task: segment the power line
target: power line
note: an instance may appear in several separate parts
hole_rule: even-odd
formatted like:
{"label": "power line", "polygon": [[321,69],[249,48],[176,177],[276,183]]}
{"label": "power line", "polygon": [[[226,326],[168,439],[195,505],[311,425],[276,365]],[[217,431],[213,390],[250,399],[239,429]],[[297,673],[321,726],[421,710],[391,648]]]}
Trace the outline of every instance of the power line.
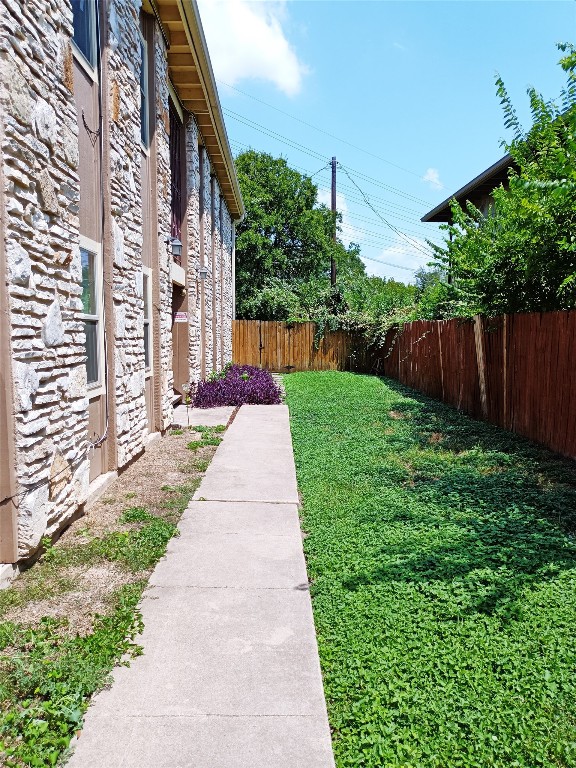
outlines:
{"label": "power line", "polygon": [[267,102],[229,84],[221,80],[217,79],[217,81],[230,88],[282,114],[287,116],[296,121],[319,132],[353,148],[367,155],[375,158],[389,165],[421,179],[421,175],[409,169],[405,168],[382,157],[335,135],[321,128],[299,118],[279,108],[272,105]]}
{"label": "power line", "polygon": [[260,125],[243,116],[228,109],[224,108],[223,111],[233,119],[249,127],[290,146],[294,149],[317,159],[321,160],[325,159],[322,155],[286,137]]}
{"label": "power line", "polygon": [[[297,168],[305,172],[310,179],[330,166],[330,162],[311,175],[308,169],[295,163],[291,163],[291,167]],[[360,215],[354,211],[352,215],[354,219],[371,223],[382,225],[382,218],[378,219],[374,219]],[[412,224],[423,228],[432,234],[426,225],[422,225],[415,221],[402,216],[395,211],[388,211],[397,218]],[[374,210],[374,206],[367,206],[365,202],[356,197],[346,195],[346,201]],[[396,204],[383,198],[372,196],[372,199],[377,199],[399,208],[407,210],[413,210]],[[251,146],[235,140],[230,142],[237,147],[251,149]],[[418,237],[423,237],[422,233],[409,229],[404,229],[403,232],[412,234]],[[341,225],[353,230],[360,230],[355,225],[346,222]],[[361,242],[367,245],[377,247],[375,243],[362,238]],[[380,239],[382,233],[375,233],[368,230],[362,230]],[[391,238],[382,238],[381,242],[393,243],[398,242]],[[344,188],[352,191],[353,188],[347,185],[339,184],[339,188]],[[321,191],[329,193],[331,190],[325,187],[317,187]],[[353,242],[359,242],[360,238],[355,238]],[[386,222],[385,226],[390,227]]]}
{"label": "power line", "polygon": [[417,270],[405,266],[392,263],[378,259],[373,258],[362,255],[360,258],[379,263],[392,267],[397,268],[415,273]]}
{"label": "power line", "polygon": [[[421,209],[417,209],[406,206],[399,205],[391,200],[373,195],[370,198],[386,203],[388,205],[403,211],[412,212],[416,213],[420,219]],[[329,162],[328,164],[318,171],[311,175],[306,167],[290,162],[290,166],[305,172],[305,173],[310,179],[330,166]],[[236,146],[251,149],[251,146],[232,139],[230,143]],[[348,185],[340,183],[339,182],[338,189],[352,190],[353,188]],[[320,189],[324,191],[331,191],[325,187]],[[354,199],[347,196],[347,199]],[[413,222],[417,225],[418,225],[418,222]]]}
{"label": "power line", "polygon": [[[319,159],[325,159],[322,155],[314,150],[301,144],[258,123],[243,115],[227,108],[222,109],[228,115],[239,122],[270,137],[287,144],[292,148]],[[366,180],[390,191],[397,195],[422,203],[427,206],[431,205],[430,202],[409,194],[391,185],[388,185],[367,175],[360,171],[350,168],[353,172],[362,177]]]}
{"label": "power line", "polygon": [[418,244],[389,222],[383,217],[371,203],[370,201],[363,191],[351,176],[345,166],[339,163],[340,166],[350,180],[358,189],[367,204],[386,225],[415,248],[423,253],[427,256],[431,255]]}

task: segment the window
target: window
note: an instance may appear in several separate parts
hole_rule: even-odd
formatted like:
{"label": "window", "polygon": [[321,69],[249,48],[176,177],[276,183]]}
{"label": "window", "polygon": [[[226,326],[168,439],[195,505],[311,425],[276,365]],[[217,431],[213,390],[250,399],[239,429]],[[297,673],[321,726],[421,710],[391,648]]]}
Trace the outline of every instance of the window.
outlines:
{"label": "window", "polygon": [[147,372],[151,367],[151,329],[150,316],[151,294],[151,281],[149,273],[144,272],[143,277],[144,320],[144,346],[145,368]]}
{"label": "window", "polygon": [[91,66],[95,68],[97,49],[96,41],[97,33],[96,0],[72,0],[73,22],[73,39],[77,47]]}
{"label": "window", "polygon": [[[183,128],[176,110],[170,102],[169,112],[170,128],[169,144],[170,156],[171,186],[171,237],[182,240],[183,199],[182,178],[182,154]],[[173,256],[174,260],[177,264],[181,264],[181,257]]]}
{"label": "window", "polygon": [[143,145],[147,148],[150,143],[149,99],[148,78],[148,54],[146,40],[141,35],[140,40],[141,66],[140,69],[140,90],[141,102],[140,109],[141,131],[141,140]]}
{"label": "window", "polygon": [[96,254],[84,248],[81,248],[82,282],[82,295],[83,315],[86,339],[86,358],[87,380],[89,385],[98,383],[100,379],[99,370],[99,333],[100,323],[97,293],[96,265],[97,261]]}

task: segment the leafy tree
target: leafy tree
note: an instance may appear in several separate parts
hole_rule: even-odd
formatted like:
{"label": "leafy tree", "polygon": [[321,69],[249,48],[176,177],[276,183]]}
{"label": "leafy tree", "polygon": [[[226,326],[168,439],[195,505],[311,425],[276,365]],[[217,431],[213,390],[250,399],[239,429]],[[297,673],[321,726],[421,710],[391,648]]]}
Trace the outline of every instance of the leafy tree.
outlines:
{"label": "leafy tree", "polygon": [[[317,188],[310,178],[289,167],[286,160],[250,149],[236,157],[236,165],[247,214],[237,230],[236,250],[237,256],[236,284],[238,317],[249,317],[254,307],[278,304],[278,281],[292,283],[320,277],[329,270],[334,222],[334,215],[324,206],[317,206]],[[260,301],[256,296],[263,289],[266,295]]]}
{"label": "leafy tree", "polygon": [[433,288],[423,294],[429,300],[426,311],[438,316],[567,309],[576,305],[576,48],[565,43],[558,47],[566,55],[559,61],[567,76],[567,84],[561,93],[560,102],[548,101],[532,88],[528,89],[533,125],[528,131],[523,131],[502,79],[496,78],[497,92],[503,107],[506,127],[513,130],[513,141],[504,145],[519,166],[519,172],[510,171],[509,188],[500,187],[493,192],[494,204],[486,217],[469,202],[465,208],[452,201],[453,225],[446,226],[451,236],[444,247],[436,248],[438,267],[453,274],[453,286]]}
{"label": "leafy tree", "polygon": [[[415,288],[392,280],[367,276],[358,245],[352,243],[347,247],[338,239],[333,238],[334,224],[339,225],[342,219],[317,202],[317,188],[309,178],[289,167],[283,158],[274,158],[268,154],[250,150],[239,155],[236,160],[239,179],[247,214],[237,231],[236,252],[237,256],[236,287],[238,317],[263,320],[316,321],[320,335],[327,329],[345,328],[363,331],[372,339],[377,338],[396,316],[398,308],[413,310]],[[337,271],[337,286],[330,284],[330,257],[335,259]]]}

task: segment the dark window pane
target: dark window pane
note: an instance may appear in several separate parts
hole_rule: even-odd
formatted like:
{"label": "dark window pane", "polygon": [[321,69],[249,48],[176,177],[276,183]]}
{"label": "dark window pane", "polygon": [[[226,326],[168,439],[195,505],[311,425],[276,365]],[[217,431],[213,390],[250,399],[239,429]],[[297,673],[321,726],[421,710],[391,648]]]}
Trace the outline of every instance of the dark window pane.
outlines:
{"label": "dark window pane", "polygon": [[149,277],[146,273],[143,276],[143,289],[144,311],[144,318],[148,321],[150,316],[149,311],[149,297],[148,293],[149,287]]}
{"label": "dark window pane", "polygon": [[82,280],[82,295],[83,313],[89,315],[94,315],[97,313],[96,302],[95,276],[95,257],[93,253],[81,248]]}
{"label": "dark window pane", "polygon": [[76,44],[89,63],[94,67],[96,63],[96,48],[95,44],[96,30],[96,0],[72,0],[73,22],[74,32],[73,39]]}
{"label": "dark window pane", "polygon": [[86,362],[87,378],[88,384],[99,382],[98,363],[98,343],[97,322],[93,321],[85,321],[86,347]]}
{"label": "dark window pane", "polygon": [[146,369],[150,368],[150,327],[148,323],[145,323],[144,328],[144,344],[145,366]]}
{"label": "dark window pane", "polygon": [[[171,103],[169,108],[170,130],[169,142],[170,156],[171,186],[171,236],[181,240],[182,210],[182,146],[183,132],[181,123],[178,115]],[[180,257],[173,257],[178,264],[181,260]]]}
{"label": "dark window pane", "polygon": [[148,65],[147,52],[145,41],[141,40],[140,43],[141,58],[140,81],[141,105],[140,109],[141,131],[141,139],[144,146],[148,147],[149,143],[149,126],[148,87],[148,82],[147,69]]}

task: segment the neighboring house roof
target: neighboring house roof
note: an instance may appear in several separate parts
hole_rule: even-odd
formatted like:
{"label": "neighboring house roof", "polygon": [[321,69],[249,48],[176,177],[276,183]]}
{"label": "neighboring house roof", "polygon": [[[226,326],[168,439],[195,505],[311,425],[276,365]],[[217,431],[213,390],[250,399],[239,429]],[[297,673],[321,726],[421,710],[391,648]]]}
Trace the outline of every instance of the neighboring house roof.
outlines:
{"label": "neighboring house roof", "polygon": [[507,185],[509,169],[518,167],[511,155],[507,154],[464,186],[422,217],[421,222],[452,222],[450,203],[454,198],[463,206],[468,200],[480,209],[482,203],[492,192],[496,188],[502,184]]}
{"label": "neighboring house roof", "polygon": [[235,221],[243,218],[245,211],[233,160],[209,55],[196,0],[145,0],[144,6],[148,5],[160,22],[169,43],[168,56],[169,77],[184,108],[194,114],[213,168],[229,210]]}

